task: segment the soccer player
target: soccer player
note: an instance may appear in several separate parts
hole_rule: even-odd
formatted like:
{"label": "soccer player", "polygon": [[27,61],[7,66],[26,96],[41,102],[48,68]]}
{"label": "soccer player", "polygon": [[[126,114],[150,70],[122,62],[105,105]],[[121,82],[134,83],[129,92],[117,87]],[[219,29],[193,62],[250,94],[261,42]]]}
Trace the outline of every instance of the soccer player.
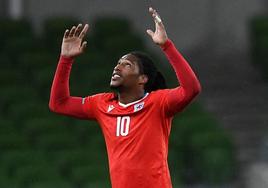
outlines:
{"label": "soccer player", "polygon": [[51,111],[61,114],[78,118],[85,119],[94,120],[98,122],[102,130],[107,148],[111,183],[113,188],[171,188],[172,186],[167,160],[168,154],[168,139],[170,134],[172,118],[177,113],[183,110],[196,96],[201,90],[200,84],[192,69],[187,62],[177,50],[172,42],[168,37],[161,19],[158,13],[153,8],[149,8],[155,23],[155,31],[147,30],[148,35],[152,38],[153,42],[159,46],[165,54],[176,73],[180,86],[170,89],[166,89],[165,80],[148,56],[139,52],[132,52],[127,54],[120,58],[113,71],[110,83],[110,87],[116,91],[113,93],[101,93],[83,98],[79,97],[70,96],[69,87],[69,78],[71,70],[75,57],[83,53],[87,43],[83,39],[88,29],[87,23],[83,28],[80,23],[77,27],[73,26],[70,31],[66,30],[63,39],[61,50],[61,54],[53,82],[49,104]]}

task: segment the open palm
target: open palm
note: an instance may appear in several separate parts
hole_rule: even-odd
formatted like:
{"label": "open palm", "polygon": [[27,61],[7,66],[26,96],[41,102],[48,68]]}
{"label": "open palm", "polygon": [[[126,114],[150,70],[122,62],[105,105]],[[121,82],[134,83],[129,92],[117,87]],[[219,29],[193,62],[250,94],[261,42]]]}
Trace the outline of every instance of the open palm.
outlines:
{"label": "open palm", "polygon": [[66,30],[64,35],[61,50],[61,55],[65,57],[74,57],[80,55],[85,50],[87,42],[82,40],[87,32],[88,28],[88,24],[85,25],[83,29],[81,24],[80,23],[77,27],[73,26],[71,30]]}
{"label": "open palm", "polygon": [[158,13],[154,9],[150,7],[149,10],[150,14],[151,13],[155,23],[155,32],[151,31],[153,30],[148,29],[147,32],[151,37],[154,43],[155,43],[159,45],[163,45],[167,40],[168,39],[166,31],[161,19]]}

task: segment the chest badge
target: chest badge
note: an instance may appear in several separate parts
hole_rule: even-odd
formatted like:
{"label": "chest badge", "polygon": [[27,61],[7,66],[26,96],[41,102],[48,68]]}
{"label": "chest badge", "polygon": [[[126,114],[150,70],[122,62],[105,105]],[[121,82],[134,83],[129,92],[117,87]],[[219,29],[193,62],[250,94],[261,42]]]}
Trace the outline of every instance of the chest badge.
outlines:
{"label": "chest badge", "polygon": [[113,105],[109,105],[107,111],[108,112],[112,111],[115,107]]}
{"label": "chest badge", "polygon": [[142,110],[144,106],[144,102],[140,102],[142,103],[135,104],[134,107],[134,112],[136,112]]}

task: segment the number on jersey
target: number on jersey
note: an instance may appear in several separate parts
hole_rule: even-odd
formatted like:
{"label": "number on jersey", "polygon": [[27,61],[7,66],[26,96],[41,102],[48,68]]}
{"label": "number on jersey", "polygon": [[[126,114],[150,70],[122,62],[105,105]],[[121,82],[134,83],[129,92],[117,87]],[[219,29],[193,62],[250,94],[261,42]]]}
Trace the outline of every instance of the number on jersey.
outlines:
{"label": "number on jersey", "polygon": [[121,116],[117,117],[117,123],[116,132],[116,136],[127,136],[129,132],[130,124],[130,117],[128,116],[119,117]]}

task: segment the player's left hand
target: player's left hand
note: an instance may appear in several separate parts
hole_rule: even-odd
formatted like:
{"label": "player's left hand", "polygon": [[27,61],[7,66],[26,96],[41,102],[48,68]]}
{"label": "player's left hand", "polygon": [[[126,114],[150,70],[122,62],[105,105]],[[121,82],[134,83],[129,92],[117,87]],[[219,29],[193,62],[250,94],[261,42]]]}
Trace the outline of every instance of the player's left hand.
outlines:
{"label": "player's left hand", "polygon": [[155,23],[155,32],[151,31],[153,30],[148,29],[147,32],[151,37],[154,43],[158,44],[159,45],[163,45],[168,39],[166,31],[162,21],[159,15],[156,11],[156,10],[151,7],[149,9],[150,14],[151,13]]}

